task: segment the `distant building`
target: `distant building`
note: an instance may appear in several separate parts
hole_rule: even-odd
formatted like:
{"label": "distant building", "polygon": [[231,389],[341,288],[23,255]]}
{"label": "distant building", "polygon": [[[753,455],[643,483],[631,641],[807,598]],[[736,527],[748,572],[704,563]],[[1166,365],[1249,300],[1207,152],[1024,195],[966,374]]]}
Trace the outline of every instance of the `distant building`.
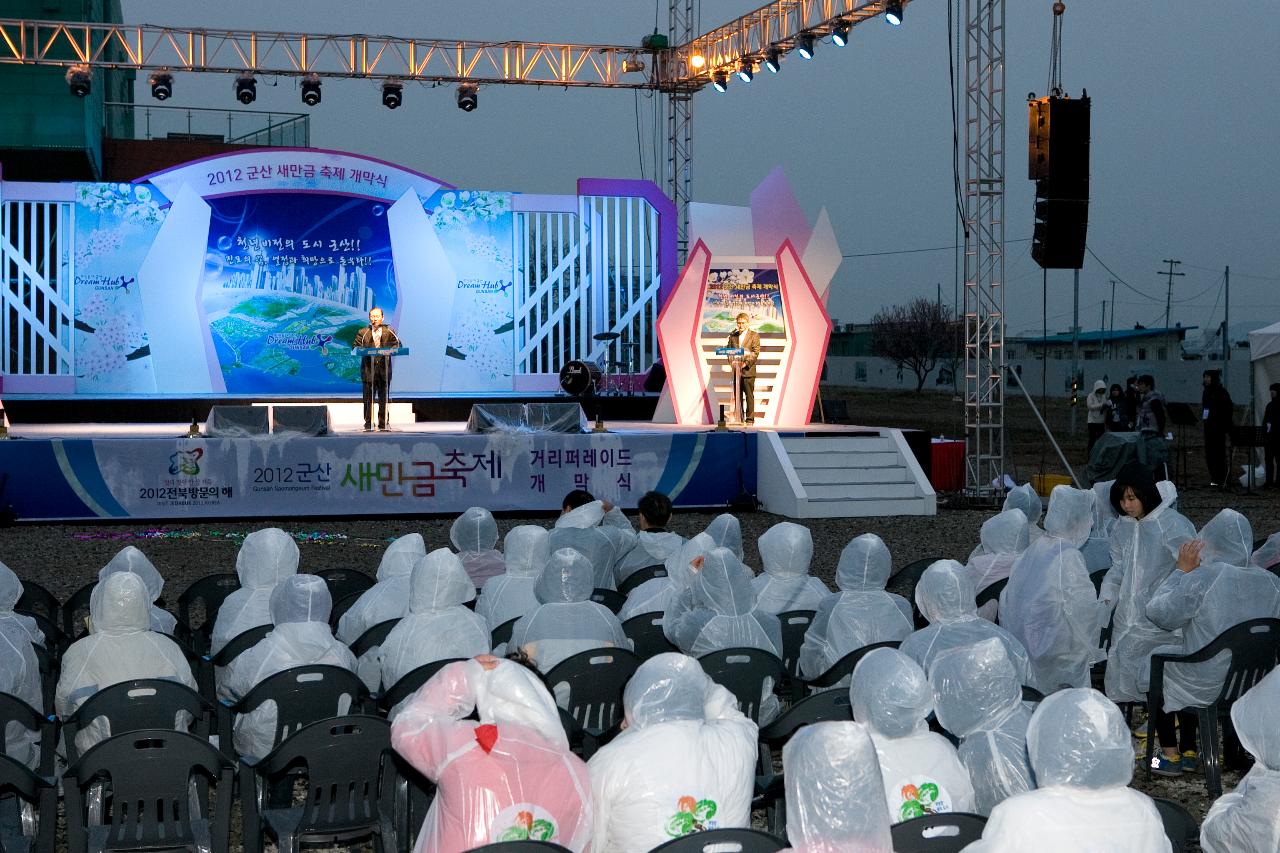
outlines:
{"label": "distant building", "polygon": [[[1080,360],[1176,361],[1183,357],[1183,345],[1187,332],[1199,327],[1177,325],[1173,327],[1147,328],[1137,325],[1134,329],[1080,331],[1078,337]],[[1044,336],[1012,336],[1005,339],[1008,360],[1070,360],[1073,352],[1072,334],[1068,332]]]}
{"label": "distant building", "polygon": [[847,323],[843,325],[833,320],[833,329],[829,339],[827,356],[843,356],[866,357],[872,355],[872,328],[870,324]]}

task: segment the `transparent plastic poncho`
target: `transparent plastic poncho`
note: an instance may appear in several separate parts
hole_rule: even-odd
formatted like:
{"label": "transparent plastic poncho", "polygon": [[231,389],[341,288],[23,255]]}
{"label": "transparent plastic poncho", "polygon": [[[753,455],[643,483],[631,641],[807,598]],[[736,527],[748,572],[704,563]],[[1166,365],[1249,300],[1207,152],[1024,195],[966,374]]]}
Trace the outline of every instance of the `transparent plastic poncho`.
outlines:
{"label": "transparent plastic poncho", "polygon": [[252,532],[246,536],[237,554],[236,570],[241,586],[225,598],[218,610],[211,635],[211,652],[215,654],[232,639],[247,630],[271,623],[270,610],[270,596],[276,585],[285,578],[298,573],[299,551],[296,543],[291,536],[278,528],[268,528]]}
{"label": "transparent plastic poncho", "polygon": [[[0,691],[20,699],[39,712],[44,712],[38,659],[33,647],[33,633],[40,633],[30,618],[14,613],[13,609],[23,594],[23,587],[16,575],[5,565],[0,562]],[[10,722],[5,729],[5,754],[25,765],[34,769],[38,762],[39,732],[26,729],[16,722]]]}
{"label": "transparent plastic poncho", "polygon": [[413,567],[427,553],[424,540],[419,533],[411,533],[400,537],[390,544],[384,553],[376,574],[376,583],[362,594],[340,618],[335,634],[347,646],[356,641],[368,629],[384,621],[402,617],[408,611],[409,581]]}
{"label": "transparent plastic poncho", "polygon": [[775,614],[796,610],[816,610],[830,593],[825,583],[809,574],[813,553],[812,535],[808,527],[790,522],[781,522],[768,529],[758,540],[762,573],[753,582],[757,595],[758,606],[763,611]]}
{"label": "transparent plastic poncho", "polygon": [[556,527],[550,532],[549,547],[553,551],[563,548],[570,548],[577,551],[587,559],[593,570],[593,588],[615,589],[613,569],[615,559],[614,542],[600,527]]}
{"label": "transparent plastic poncho", "polygon": [[[980,545],[967,564],[967,570],[974,582],[976,593],[980,594],[991,585],[1008,578],[1013,563],[1029,546],[1029,526],[1026,516],[1021,510],[1013,509],[1001,512],[985,521],[980,529]],[[984,603],[977,611],[982,618],[995,622],[998,614],[998,598]]]}
{"label": "transparent plastic poncho", "polygon": [[713,540],[715,547],[721,547],[728,548],[739,561],[744,560],[743,539],[739,520],[730,513],[722,513],[712,520],[705,530],[706,534]]}
{"label": "transparent plastic poncho", "polygon": [[1280,850],[1280,751],[1280,669],[1274,669],[1233,704],[1231,719],[1242,747],[1255,758],[1255,764],[1231,793],[1226,794],[1213,803],[1201,827],[1200,842],[1205,853],[1259,853]]}
{"label": "transparent plastic poncho", "polygon": [[683,544],[680,550],[665,561],[667,576],[652,578],[642,583],[628,593],[627,600],[619,612],[619,619],[624,621],[641,614],[667,611],[675,596],[688,589],[694,574],[691,564],[697,557],[703,557],[715,547],[714,540],[704,531],[692,537]]}
{"label": "transparent plastic poncho", "polygon": [[1272,533],[1251,555],[1249,563],[1263,569],[1271,570],[1280,564],[1280,533]]}
{"label": "transparent plastic poncho", "polygon": [[172,636],[176,623],[176,617],[156,604],[163,592],[164,580],[157,568],[139,549],[131,545],[123,547],[99,572],[97,581],[102,582],[109,574],[120,572],[128,572],[139,575],[148,591],[152,605],[150,613],[151,629]]}
{"label": "transparent plastic poncho", "polygon": [[537,604],[533,589],[537,578],[549,560],[550,552],[548,531],[535,525],[521,525],[512,529],[504,538],[505,573],[490,579],[484,584],[476,603],[476,612],[485,618],[491,629],[531,611]]}
{"label": "transparent plastic poncho", "polygon": [[450,540],[456,550],[464,568],[474,585],[481,586],[491,578],[501,575],[505,571],[504,554],[496,549],[499,534],[497,523],[490,511],[481,507],[470,507],[455,520],[450,531]]}
{"label": "transparent plastic poncho", "polygon": [[819,722],[800,728],[783,747],[786,794],[787,832],[793,850],[803,853],[893,853],[889,812],[884,798],[883,783],[875,748],[867,727],[859,722]]}
{"label": "transparent plastic poncho", "polygon": [[1117,514],[1110,501],[1110,492],[1113,481],[1101,481],[1093,485],[1092,490],[1095,496],[1092,526],[1089,537],[1080,549],[1085,559],[1087,569],[1091,573],[1108,569],[1111,564],[1111,535],[1117,519]]}

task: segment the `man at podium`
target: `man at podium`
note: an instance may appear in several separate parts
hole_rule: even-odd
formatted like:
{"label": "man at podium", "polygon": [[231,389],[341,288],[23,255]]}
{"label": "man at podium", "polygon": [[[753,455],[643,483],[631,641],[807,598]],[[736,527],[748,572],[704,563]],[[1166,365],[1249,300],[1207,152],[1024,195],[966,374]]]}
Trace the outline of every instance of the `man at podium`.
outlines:
{"label": "man at podium", "polygon": [[740,348],[744,350],[740,376],[740,398],[737,402],[742,419],[745,424],[754,424],[754,381],[756,377],[755,365],[760,353],[760,338],[758,333],[749,329],[749,315],[743,311],[736,316],[736,329],[728,335],[728,347]]}
{"label": "man at podium", "polygon": [[[388,391],[392,374],[392,358],[386,355],[378,356],[365,355],[361,361],[361,375],[363,399],[364,431],[372,430],[372,409],[375,396],[378,402],[378,430],[386,430],[388,426],[387,415]],[[355,337],[354,348],[397,348],[402,346],[400,339],[390,327],[383,324],[383,310],[374,306],[369,313],[369,326],[361,329]]]}

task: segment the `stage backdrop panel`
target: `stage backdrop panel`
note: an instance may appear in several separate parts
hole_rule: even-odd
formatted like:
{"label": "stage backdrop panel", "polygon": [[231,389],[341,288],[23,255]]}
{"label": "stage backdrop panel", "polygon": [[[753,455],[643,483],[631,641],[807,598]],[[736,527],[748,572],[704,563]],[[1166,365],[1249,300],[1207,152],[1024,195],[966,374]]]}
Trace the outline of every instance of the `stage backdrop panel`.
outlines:
{"label": "stage backdrop panel", "polygon": [[557,511],[566,492],[581,488],[630,509],[647,490],[665,491],[680,506],[724,506],[743,491],[756,489],[755,436],[741,433],[595,433],[581,435],[562,434],[412,435],[235,438],[73,439],[0,442],[0,477],[8,475],[4,499],[22,520],[117,518],[133,519],[458,513],[475,504],[494,510]]}

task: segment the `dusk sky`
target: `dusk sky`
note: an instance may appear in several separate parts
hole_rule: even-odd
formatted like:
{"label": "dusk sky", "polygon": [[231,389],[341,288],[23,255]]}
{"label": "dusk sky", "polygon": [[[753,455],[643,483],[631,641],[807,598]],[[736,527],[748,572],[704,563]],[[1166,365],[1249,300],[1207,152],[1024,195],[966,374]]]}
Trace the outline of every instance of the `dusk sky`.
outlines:
{"label": "dusk sky", "polygon": [[[1116,277],[1116,328],[1163,322],[1166,257],[1184,261],[1174,285],[1172,321],[1204,327],[1222,322],[1222,267],[1231,265],[1231,324],[1257,326],[1280,318],[1280,169],[1273,160],[1280,117],[1273,94],[1280,90],[1280,21],[1270,3],[1115,2],[1068,0],[1064,31],[1063,84],[1073,97],[1086,88],[1093,99],[1089,249],[1081,276],[1081,326],[1096,329]],[[693,193],[696,201],[746,205],[750,191],[776,166],[782,166],[811,221],[826,206],[846,258],[832,285],[830,313],[841,322],[865,322],[881,305],[938,292],[951,304],[955,283],[955,252],[950,248],[956,241],[951,159],[946,0],[914,0],[897,30],[876,19],[858,26],[844,49],[823,41],[811,63],[789,54],[778,76],[762,71],[750,85],[734,82],[723,95],[708,88],[694,98]],[[312,146],[353,151],[403,164],[463,187],[572,194],[578,176],[662,179],[654,167],[665,159],[665,104],[653,96],[626,91],[490,86],[480,90],[479,109],[469,115],[455,108],[453,86],[407,85],[402,109],[383,109],[375,81],[327,80],[316,109],[301,105],[296,79],[260,80],[255,108],[310,113]],[[123,0],[126,21],[283,31],[635,44],[658,23],[666,30],[667,4],[608,0],[528,0],[404,3],[315,1],[304,4]],[[1007,1],[1006,201],[1006,309],[1009,334],[1041,327],[1041,272],[1029,256],[1033,187],[1026,177],[1026,93],[1045,94],[1049,75],[1050,0]],[[172,105],[236,109],[230,76],[177,74]],[[1049,273],[1049,331],[1070,329],[1071,272]],[[703,0],[700,32],[759,6],[759,1]],[[140,84],[138,102],[154,103]]]}

